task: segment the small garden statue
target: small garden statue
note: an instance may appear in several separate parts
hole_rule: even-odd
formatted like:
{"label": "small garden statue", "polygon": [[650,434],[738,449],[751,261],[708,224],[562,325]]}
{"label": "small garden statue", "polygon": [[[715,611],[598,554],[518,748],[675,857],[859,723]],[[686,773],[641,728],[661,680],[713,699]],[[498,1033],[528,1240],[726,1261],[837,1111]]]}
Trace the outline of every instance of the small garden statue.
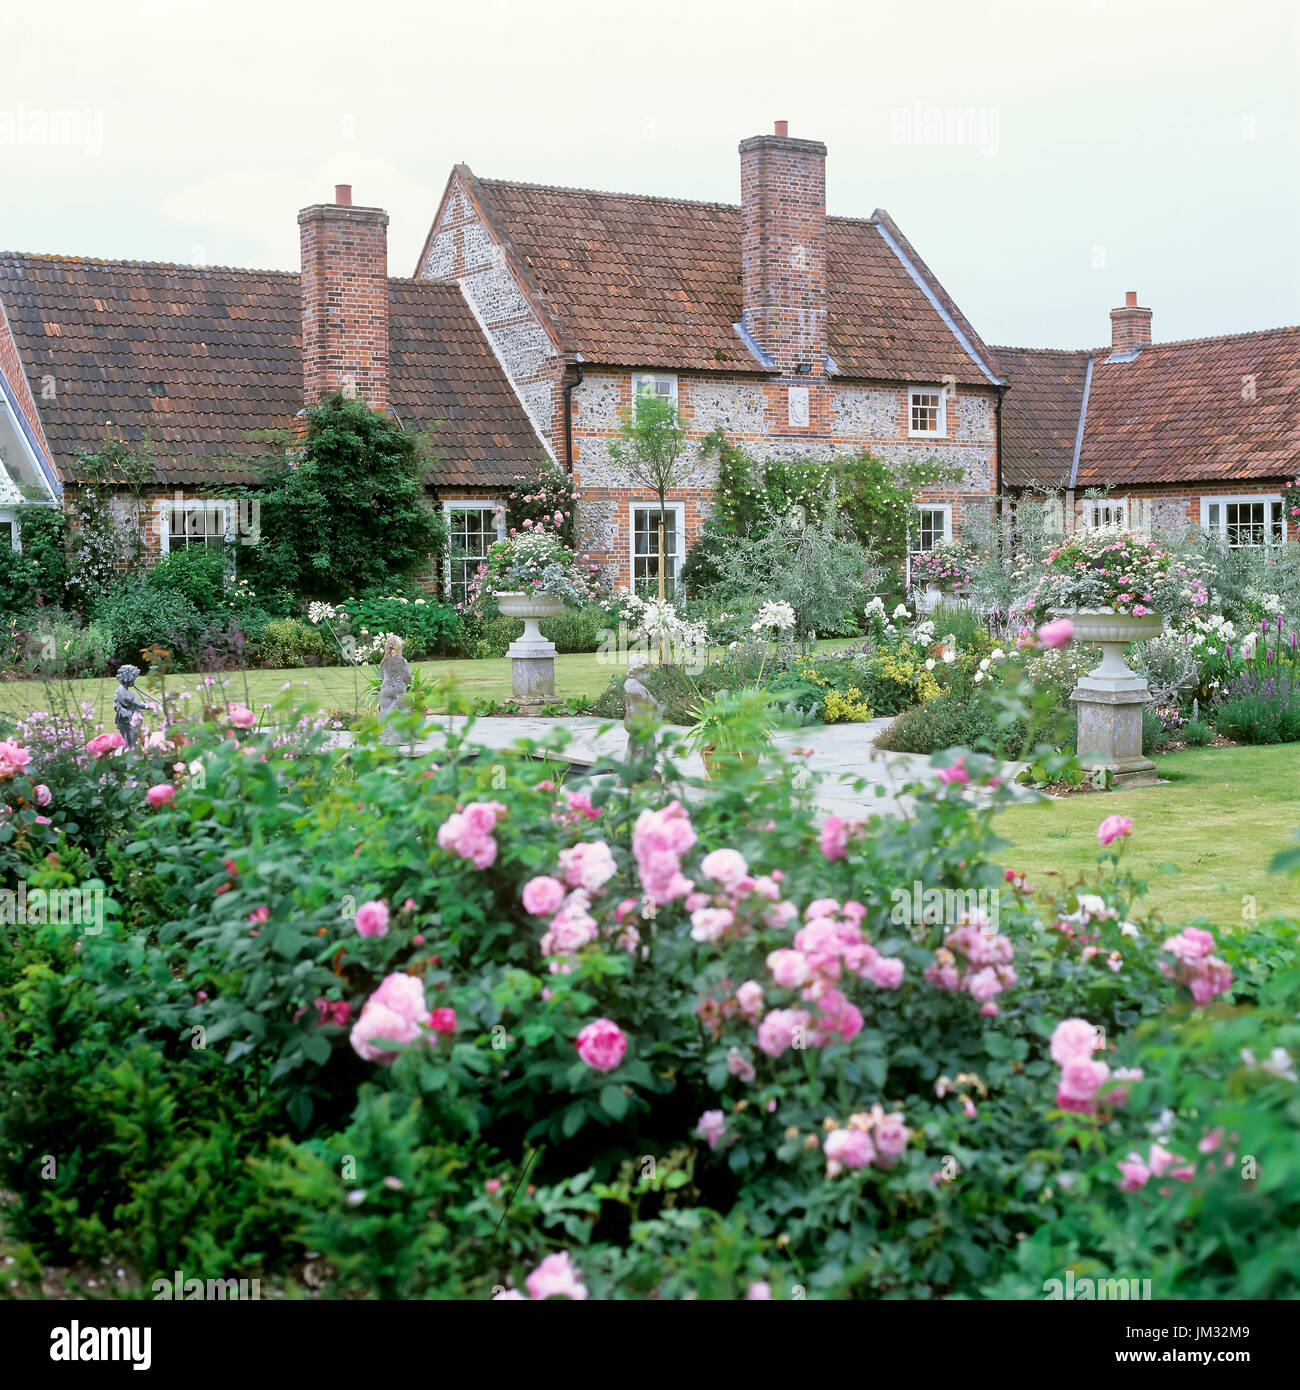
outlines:
{"label": "small garden statue", "polygon": [[653,753],[655,743],[654,726],[660,716],[660,704],[644,683],[644,677],[648,676],[650,667],[643,663],[630,668],[624,684],[625,704],[625,715],[624,724],[628,734],[628,757],[643,756]]}
{"label": "small garden statue", "polygon": [[[403,640],[395,635],[389,635],[386,641],[384,655],[379,667],[381,682],[379,697],[379,716],[386,722],[392,711],[404,702],[412,677],[409,665],[402,654]],[[402,740],[396,731],[384,728],[379,741],[383,744],[399,744]]]}
{"label": "small garden statue", "polygon": [[126,664],[118,668],[117,675],[119,685],[114,697],[114,720],[117,731],[124,738],[127,749],[133,749],[136,744],[136,732],[134,722],[135,712],[144,710],[154,703],[134,688],[134,683],[141,673],[138,667]]}

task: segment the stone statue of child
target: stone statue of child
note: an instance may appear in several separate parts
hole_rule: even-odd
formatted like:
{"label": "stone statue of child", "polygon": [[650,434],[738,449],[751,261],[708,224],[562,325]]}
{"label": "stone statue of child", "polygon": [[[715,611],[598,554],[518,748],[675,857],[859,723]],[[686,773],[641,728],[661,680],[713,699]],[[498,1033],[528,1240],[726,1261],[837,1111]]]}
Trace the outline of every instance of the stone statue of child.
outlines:
{"label": "stone statue of child", "polygon": [[644,683],[650,669],[647,664],[642,663],[630,668],[624,684],[625,706],[624,726],[628,733],[628,757],[643,756],[653,752],[655,744],[654,726],[660,717],[661,705]]}
{"label": "stone statue of child", "polygon": [[141,673],[138,667],[127,664],[118,668],[117,675],[119,684],[114,697],[114,720],[117,731],[124,739],[128,750],[136,746],[135,712],[146,710],[152,703],[132,686]]}
{"label": "stone statue of child", "polygon": [[[387,716],[404,702],[412,677],[410,668],[402,653],[403,639],[391,634],[386,641],[384,656],[380,664],[381,685],[379,695],[379,711],[381,718],[387,722]],[[381,734],[381,744],[400,744],[401,738],[397,732],[385,728]]]}

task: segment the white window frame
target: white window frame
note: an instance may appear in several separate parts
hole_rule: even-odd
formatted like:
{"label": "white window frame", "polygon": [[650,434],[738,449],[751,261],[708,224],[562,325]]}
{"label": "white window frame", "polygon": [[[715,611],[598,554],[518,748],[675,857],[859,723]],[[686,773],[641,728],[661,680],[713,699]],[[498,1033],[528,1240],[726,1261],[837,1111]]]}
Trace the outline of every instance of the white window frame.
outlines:
{"label": "white window frame", "polygon": [[453,601],[451,585],[451,565],[452,559],[450,542],[451,516],[453,512],[492,511],[495,518],[497,541],[506,536],[506,503],[504,498],[471,498],[444,499],[442,508],[448,528],[448,540],[443,563],[443,577],[444,597],[449,602]]}
{"label": "white window frame", "polygon": [[171,517],[177,512],[185,512],[195,509],[206,511],[221,510],[225,518],[224,542],[228,545],[235,543],[236,529],[235,502],[230,499],[192,498],[188,499],[159,499],[158,505],[159,509],[158,518],[161,555],[170,555],[171,527]]}
{"label": "white window frame", "polygon": [[631,390],[633,407],[646,382],[656,383],[661,381],[669,383],[670,389],[666,395],[653,388],[650,393],[669,402],[676,408],[678,404],[679,389],[677,374],[650,371],[633,373],[631,377]]}
{"label": "white window frame", "polygon": [[[943,514],[943,535],[936,544],[949,544],[953,538],[952,503],[914,503],[914,511],[918,517],[921,512],[939,512]],[[919,539],[920,528],[918,522],[915,532],[909,532],[906,582],[909,589],[912,585],[911,564],[913,555],[922,553],[926,549],[933,548],[914,545],[914,538]]]}
{"label": "white window frame", "polygon": [[[914,438],[947,438],[947,392],[943,386],[922,386],[908,389],[908,436]],[[936,425],[935,430],[917,430],[913,428],[913,411],[916,398],[922,396],[937,396]]]}
{"label": "white window frame", "polygon": [[[672,592],[676,592],[685,558],[685,503],[681,501],[668,501],[663,510],[674,515],[676,520],[675,533],[677,542],[676,553],[668,557],[673,562],[667,576],[671,580]],[[629,592],[635,593],[637,580],[635,575],[636,551],[636,515],[638,511],[657,513],[660,509],[657,500],[635,500],[629,503],[628,517],[629,521],[628,584]]]}
{"label": "white window frame", "polygon": [[11,526],[11,534],[12,550],[21,553],[22,548],[20,527],[15,509],[6,507],[0,507],[0,524],[8,522]]}
{"label": "white window frame", "polygon": [[[1263,504],[1266,509],[1264,550],[1269,549],[1278,544],[1285,544],[1287,535],[1286,511],[1281,493],[1218,495],[1202,495],[1200,505],[1201,529],[1227,546],[1227,506],[1234,504]],[[1282,531],[1280,541],[1273,538],[1273,507],[1279,509]],[[1218,526],[1211,530],[1210,508],[1219,507]],[[1255,546],[1233,546],[1232,548],[1255,549]]]}
{"label": "white window frame", "polygon": [[[1084,529],[1090,531],[1112,528],[1128,529],[1130,517],[1130,498],[1109,498],[1083,499],[1083,521]],[[1103,523],[1098,519],[1103,509],[1109,509],[1113,514],[1117,512],[1119,519],[1108,523]]]}

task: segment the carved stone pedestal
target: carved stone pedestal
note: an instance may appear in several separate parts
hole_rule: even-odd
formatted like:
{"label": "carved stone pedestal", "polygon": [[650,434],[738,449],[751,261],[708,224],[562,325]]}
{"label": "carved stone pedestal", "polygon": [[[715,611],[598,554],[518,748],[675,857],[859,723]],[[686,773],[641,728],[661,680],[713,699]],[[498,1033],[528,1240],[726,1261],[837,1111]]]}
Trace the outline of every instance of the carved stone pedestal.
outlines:
{"label": "carved stone pedestal", "polygon": [[540,706],[553,700],[555,695],[554,662],[556,651],[554,644],[542,636],[537,625],[539,619],[556,615],[564,609],[563,601],[548,595],[502,594],[498,596],[498,605],[503,615],[522,618],[526,628],[521,637],[510,645],[507,653],[512,663],[512,694],[515,701],[529,713],[535,712]]}
{"label": "carved stone pedestal", "polygon": [[1081,683],[1069,698],[1076,706],[1078,725],[1077,747],[1082,766],[1089,771],[1110,770],[1115,786],[1123,787],[1155,784],[1158,780],[1155,763],[1144,756],[1142,750],[1142,714],[1149,697],[1147,689],[1111,690],[1085,688]]}

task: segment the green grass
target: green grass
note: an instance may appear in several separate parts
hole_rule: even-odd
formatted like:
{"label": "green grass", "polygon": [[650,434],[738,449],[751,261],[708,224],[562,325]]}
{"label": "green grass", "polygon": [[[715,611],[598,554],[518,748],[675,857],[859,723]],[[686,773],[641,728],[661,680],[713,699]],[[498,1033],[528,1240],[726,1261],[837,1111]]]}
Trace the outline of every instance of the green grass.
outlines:
{"label": "green grass", "polygon": [[[1004,811],[994,824],[999,834],[1014,844],[999,857],[1003,867],[1026,870],[1031,882],[1043,887],[1073,883],[1081,872],[1095,871],[1098,852],[1097,827],[1108,814],[1117,813],[1133,818],[1133,836],[1124,843],[1123,863],[1149,883],[1138,910],[1157,914],[1167,923],[1183,924],[1203,915],[1217,927],[1229,931],[1243,920],[1243,898],[1253,898],[1259,920],[1279,911],[1294,916],[1300,909],[1300,893],[1293,878],[1267,872],[1275,852],[1294,845],[1293,831],[1300,828],[1300,744],[1265,747],[1206,748],[1155,757],[1159,772],[1170,784],[1101,795],[1081,795]],[[1178,875],[1160,874],[1161,866],[1173,862],[1179,867]]]}
{"label": "green grass", "polygon": [[[255,709],[278,700],[285,682],[292,680],[302,693],[302,704],[319,709],[357,709],[374,668],[326,667],[225,672],[211,677],[221,682],[227,700],[243,701]],[[64,710],[87,700],[95,706],[97,720],[111,722],[115,678],[0,682],[0,714],[23,716],[34,710]],[[511,698],[511,663],[508,657],[482,660],[456,659],[411,663],[429,682],[454,677],[463,696],[501,701]],[[606,689],[615,673],[626,669],[598,653],[558,654],[555,659],[556,701],[570,697],[593,698]],[[205,675],[187,674],[167,677],[168,695],[185,691],[197,694]],[[156,679],[145,675],[138,684],[147,695],[157,693]],[[854,638],[821,642],[821,651],[850,645]]]}
{"label": "green grass", "polygon": [[[216,674],[229,700],[245,701],[251,709],[277,701],[287,680],[301,689],[303,704],[319,709],[357,709],[373,667],[321,667],[296,669],[236,671]],[[0,713],[22,716],[32,710],[62,709],[87,700],[95,705],[97,718],[110,723],[116,680],[109,678],[81,680],[27,681],[0,683]],[[511,661],[504,658],[485,660],[443,660],[412,663],[430,682],[454,676],[465,696],[504,701],[511,696]],[[615,668],[598,660],[598,654],[557,654],[555,665],[557,700],[568,696],[593,697],[607,687]],[[197,694],[204,677],[195,673],[167,677],[168,694],[187,691]],[[139,683],[146,694],[156,693],[156,680],[146,675]]]}

